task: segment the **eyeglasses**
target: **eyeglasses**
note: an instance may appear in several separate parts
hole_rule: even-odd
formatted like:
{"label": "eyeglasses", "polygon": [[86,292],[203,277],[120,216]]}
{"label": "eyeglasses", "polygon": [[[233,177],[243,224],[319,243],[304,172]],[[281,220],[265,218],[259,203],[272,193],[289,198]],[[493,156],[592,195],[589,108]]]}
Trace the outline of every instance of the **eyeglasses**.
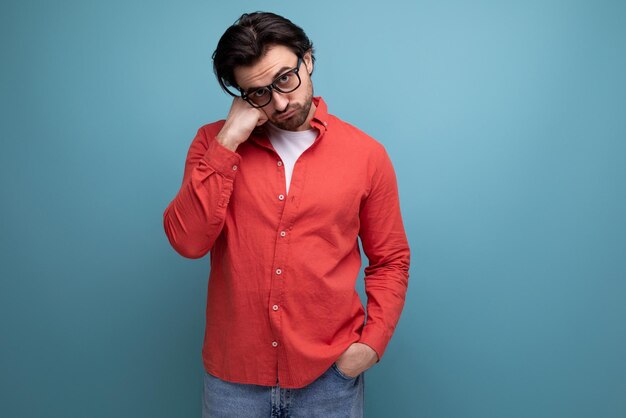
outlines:
{"label": "eyeglasses", "polygon": [[[260,108],[269,104],[272,99],[272,91],[275,90],[281,93],[289,93],[295,91],[301,84],[301,79],[298,72],[302,62],[302,58],[299,55],[296,67],[278,76],[270,85],[258,88],[248,92],[246,92],[240,89],[242,99],[246,100],[250,105],[256,108]],[[229,92],[231,95],[235,96],[234,94]]]}

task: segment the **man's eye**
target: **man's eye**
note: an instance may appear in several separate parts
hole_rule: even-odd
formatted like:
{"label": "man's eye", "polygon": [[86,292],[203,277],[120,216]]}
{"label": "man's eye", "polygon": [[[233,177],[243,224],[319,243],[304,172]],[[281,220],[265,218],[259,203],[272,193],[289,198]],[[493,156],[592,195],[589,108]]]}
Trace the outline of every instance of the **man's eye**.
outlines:
{"label": "man's eye", "polygon": [[288,74],[285,74],[280,77],[279,76],[278,82],[284,84],[288,82],[289,81],[291,77],[291,73],[286,73]]}
{"label": "man's eye", "polygon": [[267,88],[260,88],[262,89],[258,89],[253,92],[252,95],[256,97],[260,97],[264,96],[267,92]]}

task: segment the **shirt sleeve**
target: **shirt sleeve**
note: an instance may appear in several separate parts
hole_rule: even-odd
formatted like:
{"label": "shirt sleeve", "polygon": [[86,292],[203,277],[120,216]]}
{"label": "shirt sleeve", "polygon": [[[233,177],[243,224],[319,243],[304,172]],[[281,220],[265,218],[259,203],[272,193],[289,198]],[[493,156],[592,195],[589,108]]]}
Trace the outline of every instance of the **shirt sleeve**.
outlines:
{"label": "shirt sleeve", "polygon": [[359,233],[364,251],[369,261],[368,265],[365,269],[365,289],[367,297],[367,319],[359,342],[366,344],[376,351],[379,362],[394,331],[404,305],[408,282],[410,259],[410,252],[401,215],[395,172],[386,151],[382,147],[376,156],[376,167],[372,176],[370,193],[362,205],[360,216],[361,227]]}
{"label": "shirt sleeve", "polygon": [[231,195],[241,157],[236,153],[219,144],[215,138],[220,126],[212,124],[200,127],[191,145],[187,155],[182,186],[175,197],[165,210],[163,219],[165,232],[173,248],[184,257],[193,258],[201,258],[209,252],[224,225],[228,203]]}

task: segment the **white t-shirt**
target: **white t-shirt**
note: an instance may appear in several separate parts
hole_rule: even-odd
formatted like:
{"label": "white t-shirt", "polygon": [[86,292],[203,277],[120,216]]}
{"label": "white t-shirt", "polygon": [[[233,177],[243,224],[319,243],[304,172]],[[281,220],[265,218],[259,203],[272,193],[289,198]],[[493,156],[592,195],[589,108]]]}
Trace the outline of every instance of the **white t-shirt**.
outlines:
{"label": "white t-shirt", "polygon": [[286,191],[288,193],[294,166],[299,157],[308,147],[312,145],[319,132],[315,129],[311,129],[303,131],[289,131],[283,130],[268,122],[265,124],[270,142],[280,157],[284,166],[286,182]]}

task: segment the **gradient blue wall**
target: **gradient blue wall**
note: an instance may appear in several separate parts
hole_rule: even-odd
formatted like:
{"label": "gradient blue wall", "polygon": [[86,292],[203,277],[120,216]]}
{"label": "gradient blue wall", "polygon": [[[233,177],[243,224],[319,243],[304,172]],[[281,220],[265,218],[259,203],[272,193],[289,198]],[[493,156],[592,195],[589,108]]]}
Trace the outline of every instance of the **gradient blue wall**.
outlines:
{"label": "gradient blue wall", "polygon": [[365,130],[386,145],[397,170],[406,227],[413,253],[410,285],[405,311],[383,361],[366,374],[366,417],[493,418],[511,417],[622,418],[626,416],[626,187],[626,5],[618,1],[541,1],[287,2],[41,1],[4,1],[0,19],[1,70],[0,363],[0,416],[9,417],[199,417],[202,379],[201,348],[208,259],[186,260],[171,250],[162,229],[162,213],[181,183],[185,155],[198,126],[225,117],[230,99],[220,92],[212,75],[210,56],[221,33],[244,11],[272,9],[304,27],[317,46],[316,93],[325,97],[331,112]]}

